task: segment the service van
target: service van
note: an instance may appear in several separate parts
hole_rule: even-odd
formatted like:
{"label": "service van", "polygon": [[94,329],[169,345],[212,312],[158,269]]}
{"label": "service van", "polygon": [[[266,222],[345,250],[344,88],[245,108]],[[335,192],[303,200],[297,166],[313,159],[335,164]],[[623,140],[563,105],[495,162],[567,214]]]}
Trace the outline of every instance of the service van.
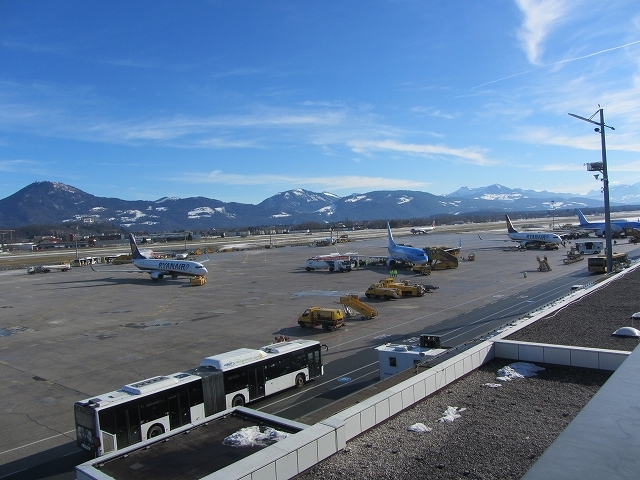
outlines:
{"label": "service van", "polygon": [[604,245],[602,241],[588,241],[586,242],[575,242],[575,250],[579,253],[585,255],[591,255],[593,254],[598,255],[604,251]]}

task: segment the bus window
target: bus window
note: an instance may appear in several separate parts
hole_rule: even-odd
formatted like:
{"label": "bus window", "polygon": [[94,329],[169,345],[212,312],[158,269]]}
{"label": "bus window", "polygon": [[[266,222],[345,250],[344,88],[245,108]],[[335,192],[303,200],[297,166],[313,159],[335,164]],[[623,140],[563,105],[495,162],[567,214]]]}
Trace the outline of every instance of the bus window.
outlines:
{"label": "bus window", "polygon": [[141,423],[147,423],[161,418],[167,416],[168,412],[166,393],[162,393],[159,395],[155,395],[145,399],[146,401],[140,405],[140,417]]}

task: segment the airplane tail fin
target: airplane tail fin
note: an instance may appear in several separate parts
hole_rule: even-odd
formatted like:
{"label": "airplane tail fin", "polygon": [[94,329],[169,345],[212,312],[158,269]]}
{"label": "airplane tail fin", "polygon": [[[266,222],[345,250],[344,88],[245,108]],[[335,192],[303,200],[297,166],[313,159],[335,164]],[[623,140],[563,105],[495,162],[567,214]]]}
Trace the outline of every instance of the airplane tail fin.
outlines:
{"label": "airplane tail fin", "polygon": [[395,247],[396,245],[393,239],[393,237],[391,231],[389,222],[387,222],[388,237],[389,241],[389,246],[391,247]]}
{"label": "airplane tail fin", "polygon": [[135,238],[133,234],[129,235],[132,258],[132,259],[136,260],[137,259],[143,259],[145,258],[140,252],[136,243]]}
{"label": "airplane tail fin", "polygon": [[435,221],[436,220],[432,221],[432,228],[435,228]]}
{"label": "airplane tail fin", "polygon": [[576,212],[579,219],[579,222],[581,226],[587,226],[589,223],[585,216],[583,214],[578,208],[576,211]]}
{"label": "airplane tail fin", "polygon": [[510,219],[508,215],[505,215],[507,225],[508,233],[518,233],[514,228]]}

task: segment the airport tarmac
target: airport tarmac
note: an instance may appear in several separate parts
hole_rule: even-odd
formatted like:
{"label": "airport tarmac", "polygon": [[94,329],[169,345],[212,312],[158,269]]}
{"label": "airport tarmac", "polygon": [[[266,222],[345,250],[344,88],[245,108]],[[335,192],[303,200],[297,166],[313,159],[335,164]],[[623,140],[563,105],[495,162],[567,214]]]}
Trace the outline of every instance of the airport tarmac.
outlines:
{"label": "airport tarmac", "polygon": [[[76,450],[72,403],[122,386],[133,381],[195,367],[203,357],[242,347],[258,347],[271,343],[276,335],[311,338],[330,346],[323,360],[332,370],[350,372],[346,359],[360,353],[370,355],[373,348],[387,341],[400,341],[414,337],[416,332],[426,332],[449,319],[509,296],[517,296],[536,286],[567,277],[567,283],[588,282],[591,277],[586,270],[586,261],[563,266],[564,248],[557,251],[504,252],[502,242],[481,241],[476,233],[434,233],[420,236],[395,236],[396,241],[420,247],[437,245],[462,246],[461,257],[475,252],[475,261],[462,261],[457,269],[433,272],[430,276],[406,275],[400,270],[399,277],[440,287],[422,297],[386,301],[368,301],[362,294],[369,284],[389,275],[387,267],[357,269],[349,273],[305,272],[304,261],[311,256],[335,251],[335,247],[286,247],[211,254],[207,284],[193,288],[185,278],[152,283],[147,274],[125,272],[133,266],[107,266],[111,272],[95,273],[87,267],[30,276],[23,270],[0,271],[0,374],[3,381],[0,388],[0,431],[0,478],[64,455],[86,461]],[[350,320],[345,328],[330,333],[318,328],[302,330],[296,323],[297,315],[310,306],[337,307],[338,296],[355,293],[380,311],[373,320]],[[339,245],[340,252],[355,251],[362,255],[386,255],[386,237],[379,236]],[[549,272],[538,272],[536,257],[546,255],[553,269]],[[636,245],[618,243],[615,250],[635,253]],[[260,402],[250,407],[261,408]]]}

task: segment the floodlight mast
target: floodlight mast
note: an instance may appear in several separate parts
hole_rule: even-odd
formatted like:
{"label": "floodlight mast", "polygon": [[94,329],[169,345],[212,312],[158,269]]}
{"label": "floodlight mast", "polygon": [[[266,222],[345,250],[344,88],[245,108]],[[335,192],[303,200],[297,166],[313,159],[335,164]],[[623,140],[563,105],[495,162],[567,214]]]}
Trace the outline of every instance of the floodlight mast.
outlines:
{"label": "floodlight mast", "polygon": [[[612,272],[613,266],[612,253],[612,240],[610,214],[609,191],[609,184],[606,155],[605,132],[605,127],[615,131],[615,128],[604,124],[604,113],[601,107],[589,119],[570,113],[568,115],[599,126],[594,130],[600,133],[601,139],[602,161],[601,170],[599,165],[597,169],[602,172],[603,189],[604,197],[605,221],[606,256],[607,268],[608,273]],[[598,123],[591,119],[599,112],[600,121]]]}

